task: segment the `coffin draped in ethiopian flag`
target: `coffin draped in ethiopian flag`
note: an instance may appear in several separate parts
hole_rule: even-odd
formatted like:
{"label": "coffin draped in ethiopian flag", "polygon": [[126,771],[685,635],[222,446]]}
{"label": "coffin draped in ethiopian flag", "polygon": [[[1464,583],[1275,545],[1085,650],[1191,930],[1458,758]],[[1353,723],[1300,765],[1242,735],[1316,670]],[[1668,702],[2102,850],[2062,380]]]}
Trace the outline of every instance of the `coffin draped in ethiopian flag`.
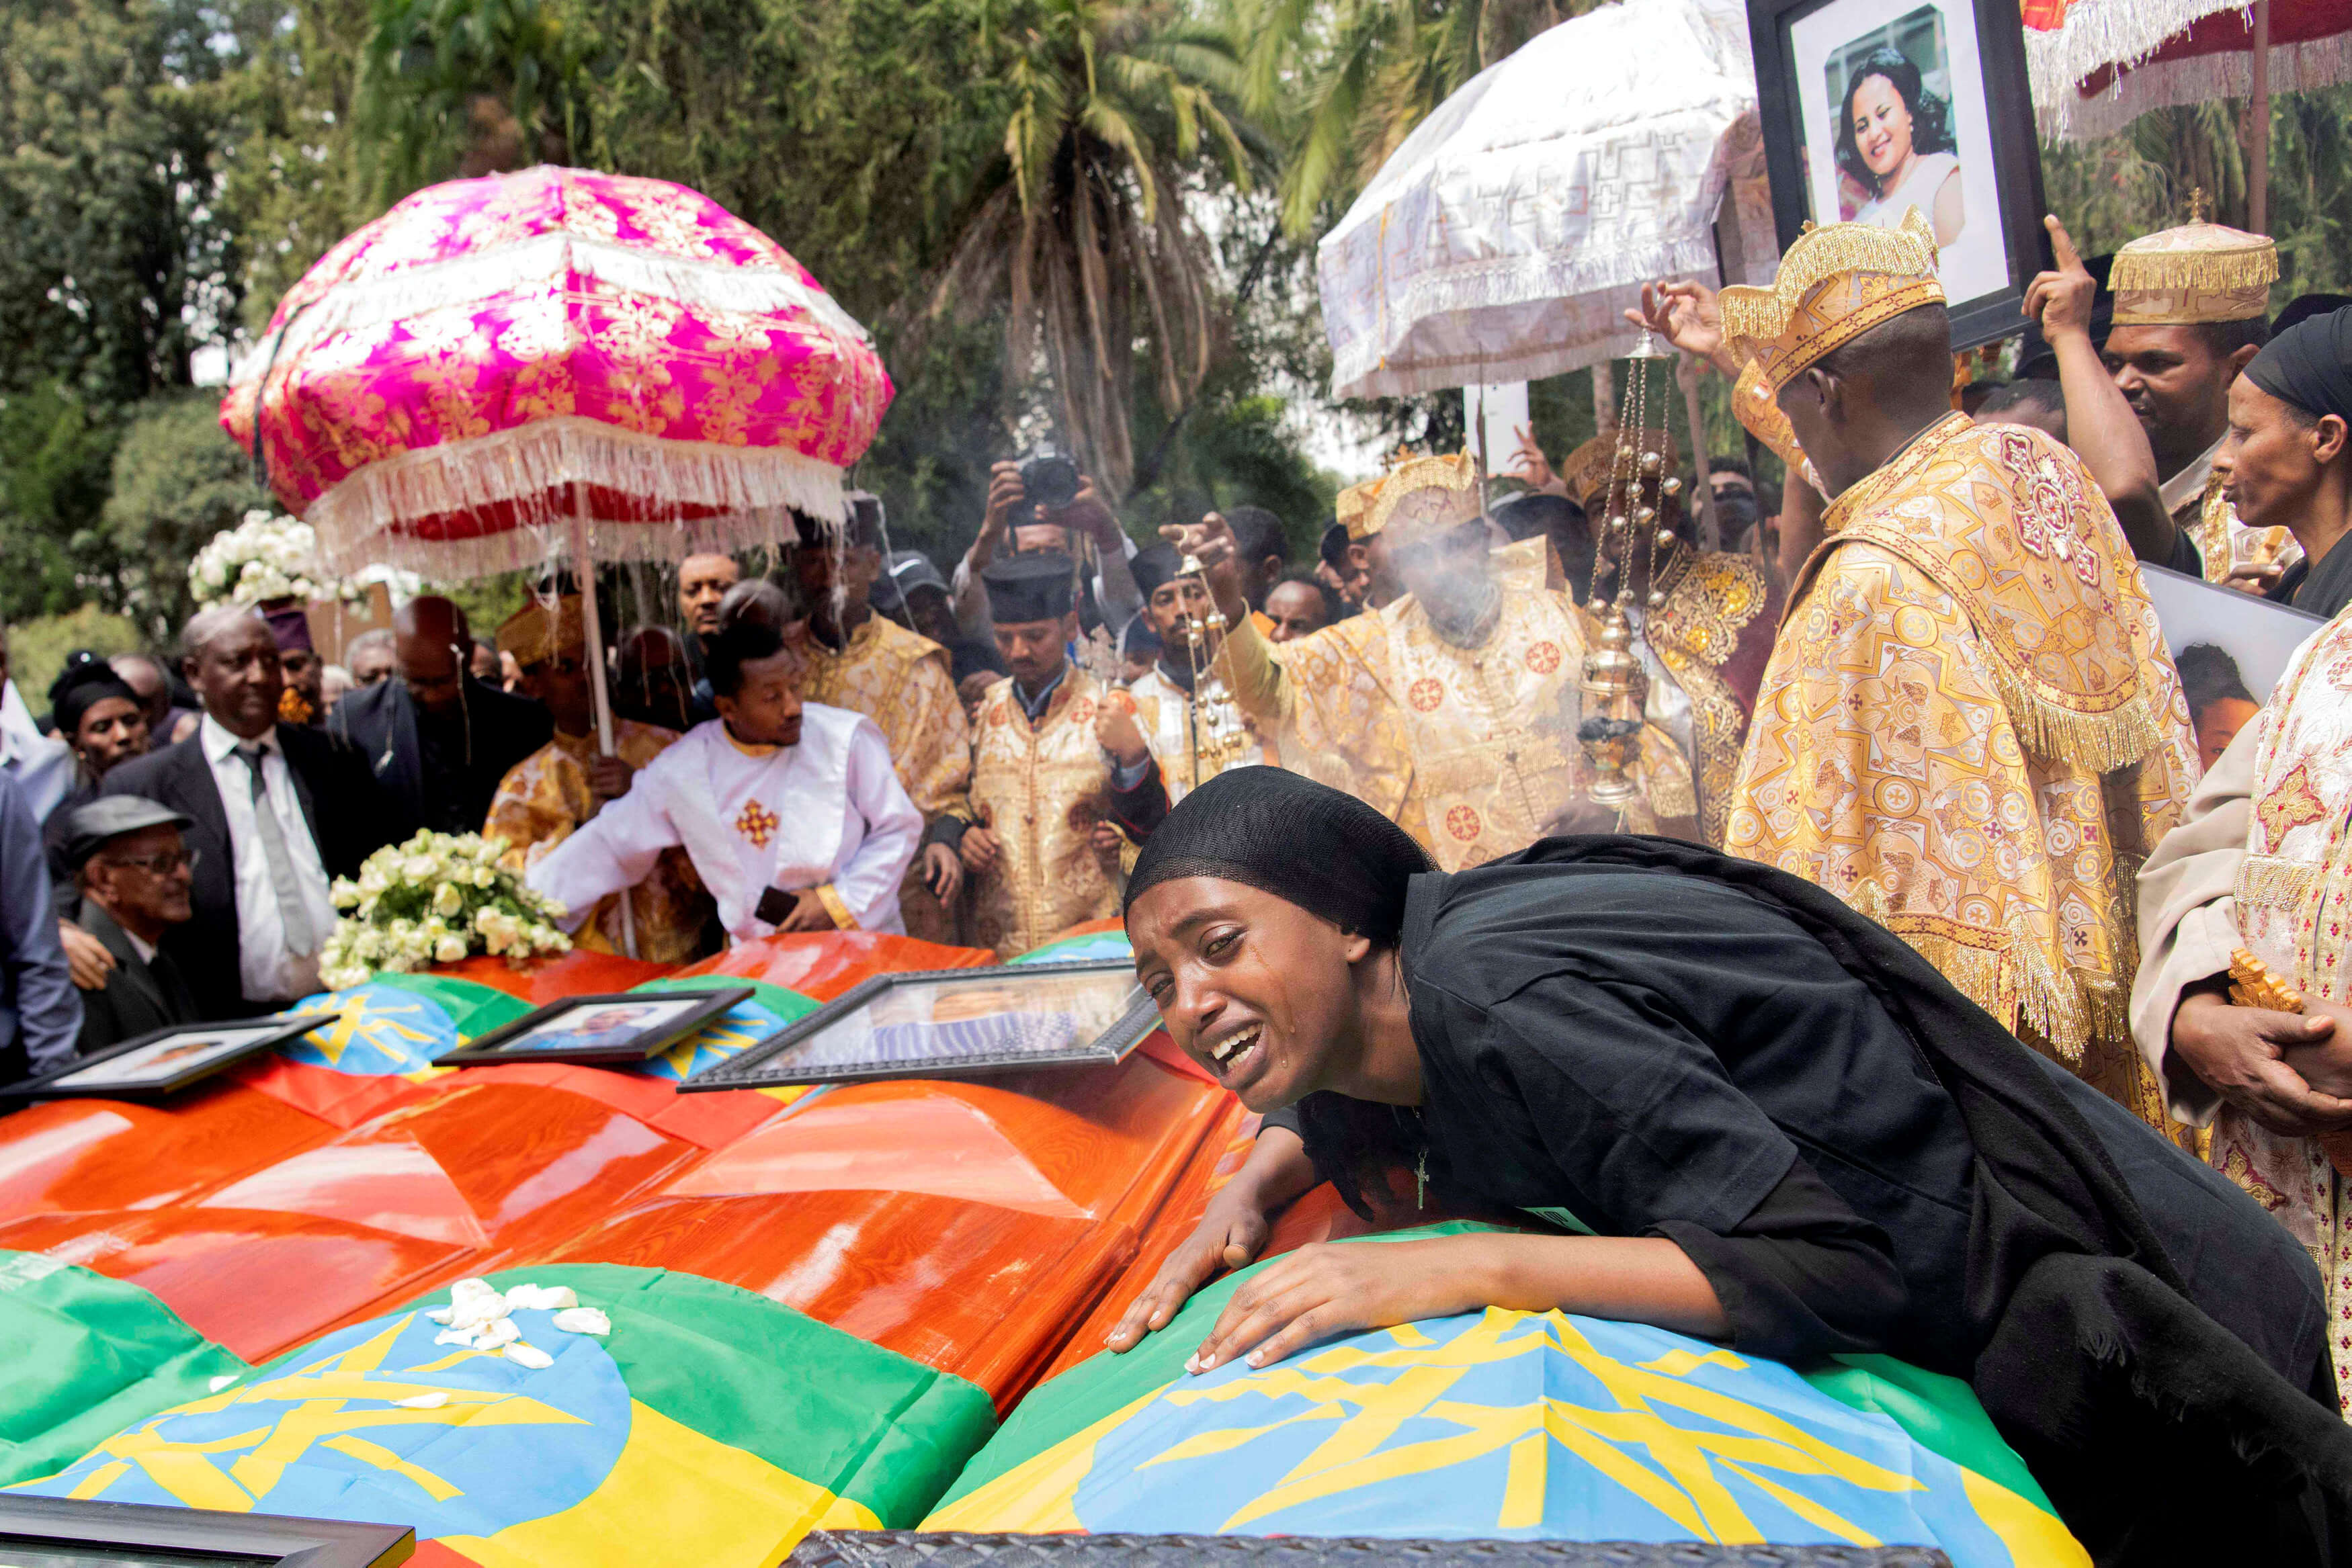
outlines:
{"label": "coffin draped in ethiopian flag", "polygon": [[983,1391],[742,1290],[666,1270],[577,1264],[492,1275],[493,1285],[566,1286],[611,1320],[605,1336],[558,1330],[551,1311],[515,1311],[523,1342],[551,1358],[535,1371],[499,1353],[447,1343],[425,1312],[447,1293],[326,1337],[221,1388],[124,1427],[58,1473],[16,1489],[36,1494],[414,1525],[422,1563],[526,1568],[627,1562],[634,1568],[772,1565],[808,1529],[907,1525],[919,1517],[994,1427],[994,1410]]}
{"label": "coffin draped in ethiopian flag", "polygon": [[[1499,1309],[1349,1336],[1258,1371],[1237,1361],[1195,1377],[1182,1364],[1249,1270],[1200,1293],[1168,1327],[1123,1356],[1103,1353],[1032,1392],[924,1523],[925,1530],[1535,1539],[1938,1546],[1961,1568],[2088,1563],[2019,1459],[2002,1442],[1964,1384],[1879,1356],[1858,1357],[1810,1375],[1646,1325]],[[1349,1244],[1374,1244],[1472,1229],[1451,1224]]]}

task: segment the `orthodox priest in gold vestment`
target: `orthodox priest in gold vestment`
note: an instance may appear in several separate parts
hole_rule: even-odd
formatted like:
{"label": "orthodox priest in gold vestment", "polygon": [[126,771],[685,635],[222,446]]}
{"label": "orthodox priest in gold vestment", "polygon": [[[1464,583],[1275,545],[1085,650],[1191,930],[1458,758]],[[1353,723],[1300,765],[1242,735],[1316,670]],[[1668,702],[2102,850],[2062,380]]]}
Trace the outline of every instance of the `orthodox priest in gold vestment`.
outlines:
{"label": "orthodox priest in gold vestment", "polygon": [[[2159,843],[2140,877],[2140,935],[2146,955],[2130,1002],[2135,1036],[2176,1118],[2211,1128],[2211,1162],[2263,1204],[2312,1254],[2320,1267],[2339,1403],[2352,1410],[2352,1076],[2341,1064],[2352,1062],[2352,612],[2332,620],[2299,649],[2261,713],[2240,732],[2192,796],[2183,823]],[[2249,957],[2261,963],[2276,986],[2231,1006],[2232,971],[2250,972]],[[2309,1015],[2332,1017],[2334,1031],[2315,1032]],[[2200,1070],[2229,1084],[2220,1091]]]}
{"label": "orthodox priest in gold vestment", "polygon": [[[508,841],[501,863],[519,873],[527,872],[628,786],[629,778],[679,738],[675,731],[615,717],[614,721],[614,758],[601,757],[593,731],[593,701],[581,598],[566,595],[552,611],[533,603],[502,623],[496,635],[499,650],[514,656],[522,674],[522,691],[545,704],[555,724],[551,742],[507,771],[495,794],[482,831]],[[715,909],[684,850],[674,848],[664,852],[647,880],[628,893],[637,957],[675,965],[699,957]],[[574,937],[578,945],[593,951],[625,951],[619,893],[604,898]]]}
{"label": "orthodox priest in gold vestment", "polygon": [[[1549,586],[1541,538],[1490,552],[1474,462],[1465,455],[1410,458],[1372,486],[1368,505],[1340,508],[1357,542],[1370,542],[1373,574],[1399,591],[1381,607],[1275,648],[1246,622],[1227,529],[1213,517],[1181,534],[1208,569],[1211,586],[1230,624],[1217,668],[1260,736],[1275,741],[1282,765],[1363,800],[1396,821],[1451,873],[1525,849],[1581,800],[1590,775],[1576,737],[1581,710],[1579,683],[1588,640],[1584,616],[1568,592]],[[1638,780],[1643,790],[1623,819],[1627,830],[1698,837],[1689,757],[1654,725],[1645,727]]]}
{"label": "orthodox priest in gold vestment", "polygon": [[[1012,674],[990,686],[980,702],[972,758],[971,800],[975,821],[959,836],[962,864],[974,881],[976,940],[1009,961],[1076,925],[1114,916],[1119,910],[1120,839],[1139,843],[1169,810],[1159,768],[1132,726],[1131,705],[1103,703],[1108,688],[1067,656],[1068,643],[1076,636],[1074,559],[1060,552],[1030,552],[995,561],[982,571],[992,606],[994,638]],[[1106,749],[1105,732],[1117,729],[1130,739],[1137,761],[1123,765]]]}
{"label": "orthodox priest in gold vestment", "polygon": [[1831,496],[1823,541],[1801,570],[1761,687],[1735,792],[1726,849],[1810,879],[1909,940],[1956,986],[2025,1040],[2165,1131],[2171,1125],[2131,1043],[2125,1010],[2134,971],[2133,879],[2142,857],[2178,820],[2197,774],[2196,747],[2178,678],[2129,549],[2103,497],[2074,454],[2034,429],[1975,423],[1949,409],[1949,334],[1931,227],[1915,212],[1898,230],[1849,223],[1810,231],[1790,248],[1772,287],[1723,291],[1723,330],[1775,402],[1738,401],[1743,418],[1775,409]]}
{"label": "orthodox priest in gold vestment", "polygon": [[954,845],[970,817],[971,731],[951,675],[950,654],[940,644],[873,612],[869,592],[883,566],[877,539],[854,523],[837,552],[820,542],[796,550],[793,562],[804,602],[812,607],[804,634],[794,644],[807,664],[801,692],[805,700],[851,710],[869,717],[883,733],[898,778],[925,821],[925,840],[901,886],[900,910],[908,936],[950,944],[960,941],[955,917],[963,871]]}

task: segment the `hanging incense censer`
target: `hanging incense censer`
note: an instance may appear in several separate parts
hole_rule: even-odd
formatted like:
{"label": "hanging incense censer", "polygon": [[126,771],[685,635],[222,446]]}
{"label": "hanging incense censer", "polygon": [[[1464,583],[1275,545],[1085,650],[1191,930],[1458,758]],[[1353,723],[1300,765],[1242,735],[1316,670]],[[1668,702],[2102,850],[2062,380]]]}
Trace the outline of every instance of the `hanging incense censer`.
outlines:
{"label": "hanging incense censer", "polygon": [[[1664,414],[1653,424],[1648,411],[1653,365],[1667,358],[1646,329],[1633,350],[1609,484],[1602,505],[1603,535],[1597,542],[1589,602],[1599,627],[1583,664],[1579,743],[1591,769],[1587,795],[1597,805],[1620,810],[1636,799],[1648,676],[1633,646],[1633,562],[1645,541],[1650,552],[1651,608],[1664,601],[1657,589],[1659,559],[1658,510],[1644,498],[1644,489],[1662,496],[1679,492],[1680,480],[1664,471]],[[1617,593],[1605,599],[1601,592],[1604,565],[1613,558],[1617,563]]]}

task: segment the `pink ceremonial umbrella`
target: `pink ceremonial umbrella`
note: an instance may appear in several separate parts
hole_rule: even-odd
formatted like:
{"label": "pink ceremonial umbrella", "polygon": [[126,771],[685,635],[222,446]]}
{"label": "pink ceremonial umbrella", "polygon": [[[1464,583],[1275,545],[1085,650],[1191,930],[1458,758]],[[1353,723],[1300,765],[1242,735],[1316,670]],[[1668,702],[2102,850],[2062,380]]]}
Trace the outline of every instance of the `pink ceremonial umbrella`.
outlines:
{"label": "pink ceremonial umbrella", "polygon": [[592,564],[797,541],[796,514],[833,528],[844,517],[842,471],[868,446],[894,390],[867,334],[779,244],[696,191],[661,181],[545,166],[425,188],[341,241],[289,290],[222,402],[221,423],[259,459],[278,498],[314,527],[325,565],[338,572],[381,561],[445,580],[539,566],[568,552],[583,589],[602,749],[613,745]]}

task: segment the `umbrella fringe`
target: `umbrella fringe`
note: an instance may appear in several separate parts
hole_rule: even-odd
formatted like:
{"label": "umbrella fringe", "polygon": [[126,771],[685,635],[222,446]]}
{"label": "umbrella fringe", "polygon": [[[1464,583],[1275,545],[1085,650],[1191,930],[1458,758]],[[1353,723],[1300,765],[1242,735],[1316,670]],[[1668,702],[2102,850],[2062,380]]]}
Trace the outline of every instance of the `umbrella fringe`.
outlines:
{"label": "umbrella fringe", "polygon": [[[623,493],[657,509],[667,505],[708,515],[638,521],[596,520],[592,527],[592,552],[599,560],[667,559],[694,549],[736,549],[798,540],[794,512],[835,528],[845,514],[838,466],[788,450],[669,441],[575,415],[428,447],[370,464],[325,492],[304,513],[317,533],[320,559],[340,573],[381,561],[444,580],[535,567],[548,559],[557,531],[569,527],[573,484]],[[430,538],[415,532],[414,518],[449,518],[484,510],[513,516],[498,532],[462,538]]]}
{"label": "umbrella fringe", "polygon": [[2067,101],[2077,98],[2077,84],[2104,67],[2134,65],[2155,52],[2161,45],[2207,16],[2243,9],[2242,0],[2073,0],[2060,26],[2051,29],[2024,29],[2031,96],[2044,116],[2067,113]]}
{"label": "umbrella fringe", "polygon": [[289,359],[331,333],[368,329],[445,308],[471,308],[505,295],[529,300],[553,285],[575,293],[580,284],[675,302],[698,310],[758,316],[803,311],[849,343],[870,345],[869,335],[826,291],[793,271],[682,257],[556,231],[487,251],[362,280],[341,282],[265,338],[232,373],[232,386],[246,386],[269,363],[277,333],[286,336],[275,351]]}
{"label": "umbrella fringe", "polygon": [[[2251,49],[2146,64],[2121,73],[2112,88],[2086,98],[2069,90],[2060,101],[2039,108],[2038,116],[2043,134],[2073,141],[2091,140],[2118,132],[2142,115],[2161,109],[2250,95],[2252,88]],[[2269,79],[2273,95],[2308,91],[2352,79],[2352,33],[2273,47]],[[2034,96],[2039,103],[2042,95],[2037,83]]]}

